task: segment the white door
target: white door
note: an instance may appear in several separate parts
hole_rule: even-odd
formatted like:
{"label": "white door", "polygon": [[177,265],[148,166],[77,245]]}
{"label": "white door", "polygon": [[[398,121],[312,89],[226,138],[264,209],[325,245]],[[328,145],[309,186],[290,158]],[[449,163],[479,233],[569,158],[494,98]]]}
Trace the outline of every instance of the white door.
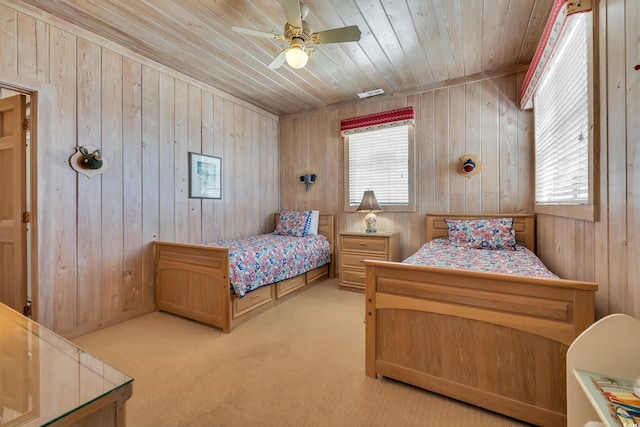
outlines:
{"label": "white door", "polygon": [[23,216],[26,210],[26,131],[23,126],[26,116],[26,95],[16,95],[8,98],[0,99],[0,301],[21,313],[27,304],[27,256],[26,225],[23,221]]}

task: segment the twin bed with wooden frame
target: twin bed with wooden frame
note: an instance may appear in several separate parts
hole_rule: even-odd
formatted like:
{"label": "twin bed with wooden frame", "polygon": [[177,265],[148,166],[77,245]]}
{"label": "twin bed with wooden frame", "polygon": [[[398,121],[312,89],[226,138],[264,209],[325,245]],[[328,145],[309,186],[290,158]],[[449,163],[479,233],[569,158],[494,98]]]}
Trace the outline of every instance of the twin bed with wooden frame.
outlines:
{"label": "twin bed with wooden frame", "polygon": [[[331,262],[295,277],[253,290],[241,298],[235,294],[230,283],[229,264],[229,249],[225,247],[208,246],[200,244],[187,244],[164,242],[155,242],[156,264],[156,309],[178,315],[220,328],[226,334],[234,327],[262,312],[324,280],[333,277],[333,267]],[[318,233],[328,238],[332,258],[334,251],[334,231],[333,214],[319,214]],[[277,226],[280,214],[276,213],[274,217]]]}
{"label": "twin bed with wooden frame", "polygon": [[[594,321],[596,283],[522,276],[378,261],[366,261],[366,375],[375,378],[379,374],[537,425],[566,426],[566,352],[573,340]],[[533,215],[426,215],[426,239],[447,238],[448,229],[444,218],[513,217],[518,244],[534,251],[535,219]]]}

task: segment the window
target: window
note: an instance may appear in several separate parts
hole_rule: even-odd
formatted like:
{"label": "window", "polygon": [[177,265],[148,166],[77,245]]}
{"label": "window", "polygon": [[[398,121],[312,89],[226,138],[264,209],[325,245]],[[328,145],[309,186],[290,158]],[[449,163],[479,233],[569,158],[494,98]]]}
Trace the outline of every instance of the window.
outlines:
{"label": "window", "polygon": [[596,167],[598,163],[594,157],[597,152],[594,147],[597,140],[593,118],[593,85],[591,12],[568,15],[560,37],[533,93],[533,103],[535,130],[535,212],[591,220],[595,220],[597,199]]}
{"label": "window", "polygon": [[345,143],[345,211],[354,211],[359,206],[365,191],[373,190],[377,200],[384,210],[404,212],[415,211],[414,170],[414,154],[413,131],[414,112],[412,107],[343,120],[341,125]]}
{"label": "window", "polygon": [[359,205],[365,190],[373,190],[379,203],[383,205],[394,205],[409,206],[409,126],[405,125],[355,134],[349,136],[348,148],[349,168],[349,206]]}

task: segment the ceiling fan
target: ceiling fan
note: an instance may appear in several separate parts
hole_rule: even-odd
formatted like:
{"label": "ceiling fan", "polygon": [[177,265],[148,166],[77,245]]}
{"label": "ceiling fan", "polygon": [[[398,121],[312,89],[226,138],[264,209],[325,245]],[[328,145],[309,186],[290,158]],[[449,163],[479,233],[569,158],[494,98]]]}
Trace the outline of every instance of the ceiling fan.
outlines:
{"label": "ceiling fan", "polygon": [[307,45],[310,42],[316,44],[323,44],[360,41],[361,32],[356,25],[317,32],[312,32],[308,23],[304,20],[309,11],[308,7],[299,0],[279,0],[288,21],[285,25],[283,35],[270,33],[236,26],[230,27],[233,31],[243,34],[279,40],[285,40],[291,44],[286,48],[267,66],[271,69],[277,69],[286,62],[293,68],[299,69],[304,67],[309,59],[311,59],[329,73],[337,70],[337,65],[329,58],[321,52]]}

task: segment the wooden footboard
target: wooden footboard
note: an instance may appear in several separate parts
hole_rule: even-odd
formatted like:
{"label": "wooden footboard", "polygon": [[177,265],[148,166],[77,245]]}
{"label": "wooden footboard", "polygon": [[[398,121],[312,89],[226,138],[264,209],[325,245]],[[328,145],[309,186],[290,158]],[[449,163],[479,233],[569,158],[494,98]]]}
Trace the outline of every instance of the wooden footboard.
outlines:
{"label": "wooden footboard", "polygon": [[417,386],[537,425],[566,426],[566,352],[573,339],[594,322],[596,283],[534,278],[366,260],[366,375],[375,377],[379,374]]}
{"label": "wooden footboard", "polygon": [[227,334],[231,328],[231,289],[229,281],[228,249],[210,246],[159,242],[155,242],[156,260],[156,310],[165,311],[221,328]]}

